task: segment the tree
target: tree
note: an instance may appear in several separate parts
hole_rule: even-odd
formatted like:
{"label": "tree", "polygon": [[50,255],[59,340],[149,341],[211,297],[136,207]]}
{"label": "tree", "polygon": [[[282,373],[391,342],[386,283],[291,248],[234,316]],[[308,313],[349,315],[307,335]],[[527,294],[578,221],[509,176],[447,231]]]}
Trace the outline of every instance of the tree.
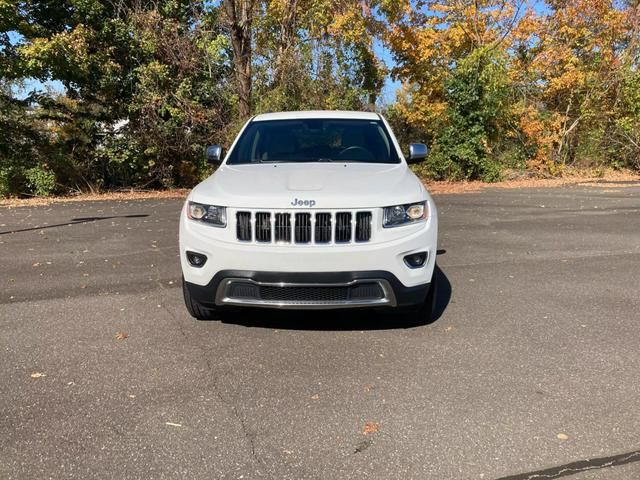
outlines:
{"label": "tree", "polygon": [[612,0],[548,0],[548,12],[533,19],[526,25],[522,40],[528,53],[515,58],[512,77],[524,92],[523,124],[537,125],[527,131],[528,142],[536,148],[534,167],[554,173],[568,163],[588,159],[596,161],[603,154],[609,155],[607,145],[615,127],[614,105],[619,105],[624,71],[631,67],[624,60],[628,46],[632,45],[636,36],[629,27],[629,10],[616,8]]}
{"label": "tree", "polygon": [[507,59],[513,30],[521,17],[522,2],[502,0],[450,0],[440,1],[399,2],[392,8],[386,10],[388,29],[386,37],[397,63],[393,72],[404,84],[397,103],[392,110],[395,123],[421,133],[422,140],[435,145],[431,173],[438,177],[497,179],[498,175],[494,167],[502,150],[509,148],[503,140],[507,137],[507,126],[511,120],[508,94]]}
{"label": "tree", "polygon": [[237,86],[237,92],[239,99],[239,114],[241,119],[246,119],[252,114],[252,72],[253,52],[252,48],[254,13],[256,6],[256,0],[223,0],[233,49],[233,60]]}

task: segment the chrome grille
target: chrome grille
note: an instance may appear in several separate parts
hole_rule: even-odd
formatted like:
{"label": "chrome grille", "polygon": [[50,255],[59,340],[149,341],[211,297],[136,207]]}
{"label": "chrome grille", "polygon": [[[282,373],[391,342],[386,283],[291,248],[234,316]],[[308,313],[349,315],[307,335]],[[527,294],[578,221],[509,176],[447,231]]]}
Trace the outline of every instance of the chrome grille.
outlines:
{"label": "chrome grille", "polygon": [[368,211],[348,212],[289,212],[239,211],[236,215],[236,223],[237,239],[241,241],[254,241],[258,243],[263,243],[328,244],[341,244],[355,242],[367,242],[371,240],[372,232],[372,212]]}

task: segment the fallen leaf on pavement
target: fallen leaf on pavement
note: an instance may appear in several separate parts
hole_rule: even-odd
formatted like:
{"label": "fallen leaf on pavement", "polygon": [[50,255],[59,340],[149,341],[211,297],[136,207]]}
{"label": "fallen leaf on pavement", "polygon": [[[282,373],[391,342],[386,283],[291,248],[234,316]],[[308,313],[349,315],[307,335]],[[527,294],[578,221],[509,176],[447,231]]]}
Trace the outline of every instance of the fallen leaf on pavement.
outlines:
{"label": "fallen leaf on pavement", "polygon": [[127,338],[128,338],[128,334],[123,332],[118,332],[117,334],[116,332],[115,339],[118,340],[123,340]]}
{"label": "fallen leaf on pavement", "polygon": [[370,433],[375,433],[379,431],[379,427],[378,424],[371,422],[366,422],[364,426],[363,432],[364,436]]}

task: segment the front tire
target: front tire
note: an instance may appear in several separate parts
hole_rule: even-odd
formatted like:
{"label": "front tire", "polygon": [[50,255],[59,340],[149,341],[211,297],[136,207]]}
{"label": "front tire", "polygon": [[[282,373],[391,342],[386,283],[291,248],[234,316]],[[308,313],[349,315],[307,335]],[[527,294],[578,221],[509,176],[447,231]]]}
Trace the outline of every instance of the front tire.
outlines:
{"label": "front tire", "polygon": [[410,320],[417,324],[429,324],[436,321],[438,293],[438,276],[439,270],[437,265],[433,273],[428,294],[425,300],[422,304],[408,307],[404,307],[402,313],[405,319]]}
{"label": "front tire", "polygon": [[192,297],[186,284],[183,276],[182,279],[182,286],[183,294],[185,305],[190,315],[195,318],[199,320],[214,320],[217,318],[215,309],[209,308],[203,306]]}

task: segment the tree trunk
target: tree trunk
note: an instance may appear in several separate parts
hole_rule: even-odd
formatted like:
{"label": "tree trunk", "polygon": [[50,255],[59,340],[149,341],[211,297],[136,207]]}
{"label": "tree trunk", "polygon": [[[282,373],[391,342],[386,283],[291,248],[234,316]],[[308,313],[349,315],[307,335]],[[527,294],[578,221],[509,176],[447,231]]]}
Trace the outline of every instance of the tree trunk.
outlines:
{"label": "tree trunk", "polygon": [[239,99],[239,116],[244,120],[251,116],[252,108],[252,26],[255,0],[224,0],[224,5],[229,24],[233,54],[234,69],[237,83],[237,91]]}
{"label": "tree trunk", "polygon": [[289,58],[296,43],[297,39],[296,34],[298,6],[298,0],[287,0],[285,5],[283,17],[280,24],[280,35],[278,41],[278,47],[275,65],[273,72],[273,83],[276,85],[280,84],[283,79],[283,70],[287,67]]}

